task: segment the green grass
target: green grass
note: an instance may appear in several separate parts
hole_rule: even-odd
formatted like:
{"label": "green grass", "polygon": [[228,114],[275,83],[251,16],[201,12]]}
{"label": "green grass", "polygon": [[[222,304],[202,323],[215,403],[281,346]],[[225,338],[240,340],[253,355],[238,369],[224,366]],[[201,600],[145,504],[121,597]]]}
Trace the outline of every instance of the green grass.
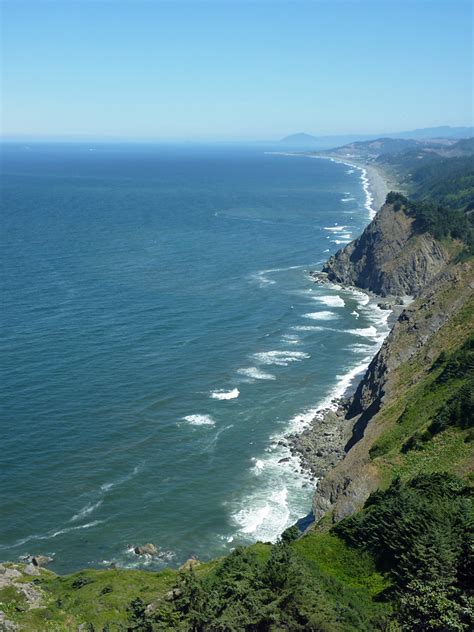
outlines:
{"label": "green grass", "polygon": [[329,533],[312,532],[294,543],[293,547],[296,552],[316,574],[338,581],[351,588],[360,590],[366,596],[375,597],[388,587],[389,583],[386,578],[376,571],[372,558],[367,554],[351,549],[339,538]]}

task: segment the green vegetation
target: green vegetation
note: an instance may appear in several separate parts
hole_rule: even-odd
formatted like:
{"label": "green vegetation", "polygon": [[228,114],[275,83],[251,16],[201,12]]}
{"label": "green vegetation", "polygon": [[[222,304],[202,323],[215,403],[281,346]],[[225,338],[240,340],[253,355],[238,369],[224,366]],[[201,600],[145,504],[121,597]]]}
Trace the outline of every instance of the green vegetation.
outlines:
{"label": "green vegetation", "polygon": [[450,208],[431,202],[422,200],[418,201],[410,199],[399,193],[391,192],[387,195],[386,202],[394,205],[396,211],[403,209],[409,216],[414,218],[413,228],[418,233],[430,232],[438,241],[447,238],[455,239],[465,243],[470,254],[474,254],[474,217],[470,214],[466,214],[463,210]]}
{"label": "green vegetation", "polygon": [[[472,492],[458,478],[444,474],[424,474],[403,485],[397,478],[387,490],[377,492],[370,497],[363,511],[343,521],[334,528],[335,533],[353,546],[370,552],[374,557],[378,566],[390,575],[394,582],[393,592],[398,609],[397,616],[404,630],[469,630],[474,624],[474,602],[469,600],[468,593],[474,570],[471,543],[473,533],[472,512]],[[430,603],[430,612],[426,611],[426,604]]]}

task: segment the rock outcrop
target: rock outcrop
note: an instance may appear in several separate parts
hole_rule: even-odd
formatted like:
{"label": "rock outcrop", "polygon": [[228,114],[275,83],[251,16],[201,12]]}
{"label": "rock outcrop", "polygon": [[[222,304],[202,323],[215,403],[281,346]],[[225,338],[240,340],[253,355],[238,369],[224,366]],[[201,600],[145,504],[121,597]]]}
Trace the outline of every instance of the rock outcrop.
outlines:
{"label": "rock outcrop", "polygon": [[151,543],[147,543],[147,544],[136,546],[133,549],[136,555],[142,556],[144,555],[153,556],[157,555],[158,551],[157,547],[153,544]]}
{"label": "rock outcrop", "polygon": [[359,238],[353,241],[330,258],[323,268],[322,275],[315,274],[316,278],[324,278],[331,282],[354,286],[371,291],[382,296],[418,295],[444,268],[449,258],[443,247],[429,233],[419,234],[413,230],[413,219],[406,214],[403,209],[397,210],[390,204],[385,204]]}

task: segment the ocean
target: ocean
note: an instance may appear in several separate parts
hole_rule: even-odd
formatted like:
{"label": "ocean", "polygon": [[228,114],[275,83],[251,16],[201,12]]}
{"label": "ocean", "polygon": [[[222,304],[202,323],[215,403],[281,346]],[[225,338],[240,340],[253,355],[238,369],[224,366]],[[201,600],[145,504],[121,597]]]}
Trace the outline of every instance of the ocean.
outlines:
{"label": "ocean", "polygon": [[[263,147],[123,144],[38,144],[2,147],[1,288],[2,300],[0,470],[0,559],[16,560],[24,554],[54,555],[52,570],[61,573],[91,567],[117,566],[156,568],[179,565],[193,554],[203,561],[226,553],[239,544],[273,540],[288,526],[309,513],[315,484],[283,443],[285,434],[303,429],[314,413],[357,382],[387,333],[386,314],[363,293],[314,284],[308,273],[363,230],[373,213],[367,180],[358,168],[325,160],[267,152]],[[158,559],[136,557],[129,547],[150,542],[160,547]]]}

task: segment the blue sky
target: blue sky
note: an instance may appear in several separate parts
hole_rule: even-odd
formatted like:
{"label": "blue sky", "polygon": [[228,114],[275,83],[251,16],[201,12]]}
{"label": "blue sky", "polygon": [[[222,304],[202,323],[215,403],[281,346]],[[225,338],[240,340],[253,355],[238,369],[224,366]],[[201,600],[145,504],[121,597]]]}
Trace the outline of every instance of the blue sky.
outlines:
{"label": "blue sky", "polygon": [[228,2],[92,1],[70,0],[23,2],[2,1],[3,25],[2,52],[2,134],[7,135],[85,137],[112,137],[171,140],[271,139],[302,130],[314,134],[389,132],[444,124],[472,125],[472,4],[467,1],[408,0],[281,2]]}

